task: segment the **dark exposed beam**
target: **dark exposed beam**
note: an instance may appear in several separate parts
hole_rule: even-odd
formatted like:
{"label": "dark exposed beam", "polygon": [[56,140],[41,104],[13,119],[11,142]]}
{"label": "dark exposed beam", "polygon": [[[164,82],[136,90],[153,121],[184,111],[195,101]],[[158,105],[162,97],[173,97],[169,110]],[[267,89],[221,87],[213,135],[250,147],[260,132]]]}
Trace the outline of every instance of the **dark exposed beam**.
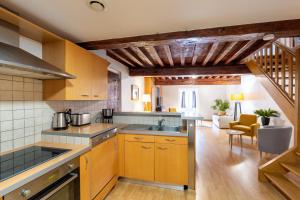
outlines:
{"label": "dark exposed beam", "polygon": [[183,46],[179,49],[181,49],[180,52],[180,60],[181,66],[184,66],[185,64],[185,55],[186,57],[185,52],[186,48]]}
{"label": "dark exposed beam", "polygon": [[124,58],[113,50],[107,50],[107,55],[112,58],[125,65],[130,67],[130,66],[134,67],[135,65],[131,62]]}
{"label": "dark exposed beam", "polygon": [[213,64],[215,65],[219,63],[232,49],[238,42],[231,42],[224,50],[223,52],[219,54],[219,55],[215,60]]}
{"label": "dark exposed beam", "polygon": [[209,62],[211,58],[214,54],[216,50],[218,47],[219,43],[217,41],[215,44],[214,42],[210,49],[204,61],[203,60],[203,65],[205,65]]}
{"label": "dark exposed beam", "polygon": [[148,68],[130,68],[129,71],[129,75],[132,76],[175,76],[182,75],[180,76],[189,75],[224,75],[224,74],[228,75],[232,75],[249,74],[251,73],[246,65],[229,65],[225,66],[208,66],[202,67],[204,66],[196,67],[191,67],[183,66],[185,67],[180,66],[168,67],[160,68],[156,67]]}
{"label": "dark exposed beam", "polygon": [[192,66],[196,66],[195,65],[200,54],[202,49],[199,44],[196,44],[194,50],[192,61]]}
{"label": "dark exposed beam", "polygon": [[152,58],[158,62],[160,66],[164,66],[164,65],[156,50],[153,46],[146,46],[145,48]]}
{"label": "dark exposed beam", "polygon": [[173,60],[171,51],[169,45],[164,45],[163,48],[164,46],[164,50],[167,56],[170,66],[174,66],[174,61]]}
{"label": "dark exposed beam", "polygon": [[230,63],[231,62],[235,59],[246,50],[252,46],[256,41],[257,40],[250,40],[252,41],[247,41],[249,42],[245,43],[245,45],[232,55],[225,63],[226,64]]}
{"label": "dark exposed beam", "polygon": [[273,33],[277,37],[281,37],[300,36],[300,19],[295,19],[293,20],[289,20],[279,21],[260,23],[232,26],[212,28],[188,31],[183,31],[159,34],[129,37],[124,38],[94,41],[79,43],[79,45],[87,49],[93,50],[98,49],[102,49],[125,48],[131,46],[135,46],[139,47],[147,45],[158,45],[169,44],[173,42],[177,44],[179,43],[183,45],[186,44],[209,43],[214,42],[237,41],[250,40],[256,39],[261,39],[265,33]]}
{"label": "dark exposed beam", "polygon": [[143,62],[147,65],[153,66],[153,64],[143,52],[137,47],[131,47],[131,50],[137,54]]}
{"label": "dark exposed beam", "polygon": [[191,78],[183,79],[178,79],[164,80],[155,78],[155,85],[230,85],[241,84],[241,78],[240,76],[236,76],[228,77],[225,76],[224,78],[213,78],[207,77],[209,78],[204,78],[200,77],[196,79]]}
{"label": "dark exposed beam", "polygon": [[121,52],[127,57],[134,62],[141,66],[145,66],[136,58],[126,49],[120,49]]}

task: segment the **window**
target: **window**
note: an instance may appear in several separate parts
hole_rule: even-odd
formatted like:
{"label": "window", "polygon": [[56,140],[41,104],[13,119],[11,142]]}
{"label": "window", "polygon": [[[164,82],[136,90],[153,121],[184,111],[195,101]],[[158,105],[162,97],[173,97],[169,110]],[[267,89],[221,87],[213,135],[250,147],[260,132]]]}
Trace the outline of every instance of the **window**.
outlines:
{"label": "window", "polygon": [[198,90],[194,88],[183,88],[179,89],[179,104],[180,112],[197,112],[198,104]]}

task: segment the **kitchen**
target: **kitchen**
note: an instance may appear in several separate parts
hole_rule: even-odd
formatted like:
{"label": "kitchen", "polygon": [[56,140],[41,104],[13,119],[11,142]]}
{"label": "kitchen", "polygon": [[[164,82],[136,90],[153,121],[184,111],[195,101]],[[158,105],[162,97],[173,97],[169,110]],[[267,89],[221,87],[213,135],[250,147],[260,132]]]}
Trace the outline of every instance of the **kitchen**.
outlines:
{"label": "kitchen", "polygon": [[[128,200],[177,199],[193,200],[228,199],[300,199],[299,118],[300,36],[299,1],[262,1],[254,0],[250,2],[231,0],[222,2],[217,0],[185,1],[168,0],[162,1],[72,0],[55,1],[15,0],[2,0],[0,4],[0,200],[46,199],[63,200],[106,200],[124,199]],[[279,135],[268,135],[265,140],[259,135],[273,132]]]}
{"label": "kitchen", "polygon": [[135,116],[141,114],[153,118],[153,123],[143,122],[150,125],[140,126],[132,121],[133,125],[127,128],[126,124],[114,117],[115,123],[100,123],[104,118],[99,111],[107,111],[108,85],[108,61],[34,24],[1,7],[1,78],[1,170],[0,197],[7,199],[104,199],[118,182],[124,180],[141,181],[137,184],[146,184],[183,191],[189,189],[193,190],[195,186],[194,179],[194,157],[188,157],[188,151],[194,152],[194,148],[189,148],[187,143],[194,144],[187,138],[187,120],[183,120],[180,114],[173,113],[131,113]]}

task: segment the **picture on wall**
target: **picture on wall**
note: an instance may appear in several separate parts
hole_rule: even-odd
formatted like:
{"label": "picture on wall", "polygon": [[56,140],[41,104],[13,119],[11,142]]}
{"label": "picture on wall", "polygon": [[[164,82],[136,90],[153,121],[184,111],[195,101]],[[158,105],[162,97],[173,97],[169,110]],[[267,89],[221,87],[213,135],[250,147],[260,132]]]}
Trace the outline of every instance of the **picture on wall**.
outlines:
{"label": "picture on wall", "polygon": [[139,87],[136,85],[131,85],[131,100],[139,100]]}

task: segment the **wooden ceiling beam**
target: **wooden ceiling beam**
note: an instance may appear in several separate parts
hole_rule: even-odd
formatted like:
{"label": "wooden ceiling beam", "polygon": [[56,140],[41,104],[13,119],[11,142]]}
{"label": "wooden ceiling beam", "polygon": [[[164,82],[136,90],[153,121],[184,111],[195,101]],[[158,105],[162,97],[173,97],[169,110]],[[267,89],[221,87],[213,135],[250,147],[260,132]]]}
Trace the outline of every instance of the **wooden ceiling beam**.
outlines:
{"label": "wooden ceiling beam", "polygon": [[158,54],[156,50],[153,46],[146,46],[145,48],[152,58],[158,62],[160,66],[162,66],[163,68],[164,64]]}
{"label": "wooden ceiling beam", "polygon": [[214,54],[216,50],[218,47],[219,43],[217,42],[213,43],[213,44],[210,49],[205,59],[204,60],[202,65],[204,66],[209,62],[211,58]]}
{"label": "wooden ceiling beam", "polygon": [[171,51],[169,45],[163,45],[164,50],[167,56],[170,66],[174,66],[174,63]]}
{"label": "wooden ceiling beam", "polygon": [[226,64],[227,64],[233,61],[246,50],[252,46],[256,41],[257,40],[251,40],[249,41],[242,47],[229,58],[225,63]]}
{"label": "wooden ceiling beam", "polygon": [[113,50],[107,50],[107,55],[112,58],[125,65],[125,66],[134,67],[135,67],[135,64],[134,64],[123,57],[117,53]]}
{"label": "wooden ceiling beam", "polygon": [[216,65],[229,53],[238,42],[232,42],[228,45],[227,46],[222,53],[219,54],[219,55],[215,60],[213,64]]}
{"label": "wooden ceiling beam", "polygon": [[241,77],[239,76],[234,76],[236,77],[226,78],[213,78],[201,79],[199,78],[195,79],[188,77],[190,78],[184,79],[172,79],[167,80],[155,79],[155,85],[236,85],[241,84]]}
{"label": "wooden ceiling beam", "polygon": [[200,54],[202,49],[199,44],[195,44],[195,45],[192,61],[192,66],[196,66],[195,65]]}
{"label": "wooden ceiling beam", "polygon": [[144,66],[143,63],[142,63],[136,58],[127,50],[124,48],[120,49],[121,52],[132,61],[134,62],[140,66]]}
{"label": "wooden ceiling beam", "polygon": [[137,55],[138,56],[139,56],[142,61],[147,65],[153,66],[154,65],[142,51],[137,47],[130,47],[132,51],[136,53]]}
{"label": "wooden ceiling beam", "polygon": [[185,64],[185,55],[186,57],[185,52],[185,48],[183,45],[180,49],[180,60],[181,66],[184,66]]}
{"label": "wooden ceiling beam", "polygon": [[187,31],[183,31],[159,34],[129,37],[123,38],[104,40],[79,43],[80,46],[89,50],[104,49],[126,48],[132,46],[141,47],[147,45],[151,45],[153,46],[173,43],[182,45],[202,43],[222,42],[231,41],[235,41],[254,40],[262,39],[263,35],[269,33],[273,33],[277,37],[287,37],[296,36],[300,35],[300,19],[296,19],[292,20],[289,20],[259,23],[231,26],[203,29]]}
{"label": "wooden ceiling beam", "polygon": [[180,75],[182,76],[203,75],[234,75],[249,74],[251,73],[247,66],[245,65],[226,65],[224,66],[208,66],[202,67],[204,66],[196,67],[189,67],[185,66],[185,67],[180,66],[168,67],[159,68],[157,67],[147,68],[147,70],[144,69],[146,68],[130,68],[129,71],[129,75],[132,76],[176,76]]}

